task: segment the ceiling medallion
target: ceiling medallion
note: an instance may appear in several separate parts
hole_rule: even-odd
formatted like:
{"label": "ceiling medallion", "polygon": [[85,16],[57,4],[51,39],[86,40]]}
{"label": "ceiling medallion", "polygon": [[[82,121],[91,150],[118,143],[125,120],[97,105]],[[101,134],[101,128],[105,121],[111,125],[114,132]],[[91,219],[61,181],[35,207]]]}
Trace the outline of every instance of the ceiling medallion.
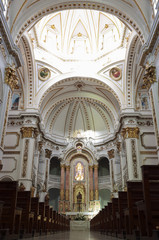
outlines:
{"label": "ceiling medallion", "polygon": [[121,69],[117,67],[113,67],[109,72],[109,76],[114,80],[117,81],[121,79],[122,75],[122,70]]}
{"label": "ceiling medallion", "polygon": [[45,67],[43,67],[39,69],[38,72],[38,77],[41,81],[45,81],[49,79],[51,75],[51,73],[49,69]]}

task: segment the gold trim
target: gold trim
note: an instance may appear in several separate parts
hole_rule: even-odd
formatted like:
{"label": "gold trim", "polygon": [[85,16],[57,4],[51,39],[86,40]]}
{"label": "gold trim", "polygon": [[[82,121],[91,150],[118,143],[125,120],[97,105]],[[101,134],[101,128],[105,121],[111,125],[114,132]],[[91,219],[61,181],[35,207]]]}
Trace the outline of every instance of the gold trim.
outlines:
{"label": "gold trim", "polygon": [[20,153],[20,151],[4,151],[4,154],[9,154],[7,155],[11,154],[15,154],[19,155]]}
{"label": "gold trim", "polygon": [[140,151],[140,154],[155,155],[157,155],[157,151]]}

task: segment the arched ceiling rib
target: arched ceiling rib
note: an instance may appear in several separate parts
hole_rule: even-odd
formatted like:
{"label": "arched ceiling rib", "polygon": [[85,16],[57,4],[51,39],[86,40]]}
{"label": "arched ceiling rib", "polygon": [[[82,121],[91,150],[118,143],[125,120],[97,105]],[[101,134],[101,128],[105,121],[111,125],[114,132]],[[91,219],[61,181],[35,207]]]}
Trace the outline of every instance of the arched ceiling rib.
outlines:
{"label": "arched ceiling rib", "polygon": [[66,140],[68,138],[75,136],[79,132],[83,136],[90,136],[97,139],[105,136],[111,133],[113,133],[116,126],[117,125],[120,112],[120,105],[118,101],[113,94],[104,89],[103,88],[104,93],[98,90],[103,87],[97,83],[91,84],[90,80],[84,78],[79,81],[75,78],[73,78],[68,81],[62,81],[49,91],[43,97],[40,105],[40,109],[42,118],[42,123],[45,129],[45,132],[53,138]]}
{"label": "arched ceiling rib", "polygon": [[[93,9],[102,11],[110,13],[117,16],[124,21],[128,25],[137,32],[142,39],[146,40],[149,32],[152,20],[152,12],[151,1],[129,0],[107,0],[106,2],[102,0],[95,1],[93,0],[89,0],[89,2],[85,1],[78,1],[74,0],[74,1],[65,2],[58,0],[53,4],[52,0],[44,0],[46,1],[40,0],[37,1],[33,0],[24,0],[20,1],[18,0],[14,0],[11,5],[9,10],[10,10],[12,14],[10,20],[10,27],[14,40],[18,41],[21,36],[24,32],[27,29],[37,22],[41,17],[46,15],[50,13],[68,9]],[[16,8],[14,7],[16,3]]]}

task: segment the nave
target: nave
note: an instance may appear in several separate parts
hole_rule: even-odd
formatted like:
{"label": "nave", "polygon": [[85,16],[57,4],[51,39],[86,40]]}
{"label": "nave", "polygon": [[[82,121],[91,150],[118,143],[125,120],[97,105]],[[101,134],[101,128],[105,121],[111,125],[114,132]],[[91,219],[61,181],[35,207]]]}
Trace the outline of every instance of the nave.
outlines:
{"label": "nave", "polygon": [[26,240],[58,240],[117,240],[117,238],[109,236],[104,235],[96,232],[86,231],[70,231],[68,232],[64,232],[56,233],[52,235],[43,236],[31,238],[25,239]]}

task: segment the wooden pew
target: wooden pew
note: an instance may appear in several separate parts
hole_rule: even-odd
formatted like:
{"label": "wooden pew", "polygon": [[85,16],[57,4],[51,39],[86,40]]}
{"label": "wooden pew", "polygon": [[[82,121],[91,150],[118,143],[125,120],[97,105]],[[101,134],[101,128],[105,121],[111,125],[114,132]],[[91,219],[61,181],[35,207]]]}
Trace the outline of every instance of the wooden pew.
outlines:
{"label": "wooden pew", "polygon": [[117,237],[117,223],[116,214],[118,211],[118,198],[113,198],[112,201],[112,217],[111,215],[112,221],[112,236]]}
{"label": "wooden pew", "polygon": [[50,227],[52,219],[51,220],[50,211],[50,206],[45,206],[45,210],[46,224],[46,233],[50,232]]}
{"label": "wooden pew", "polygon": [[117,225],[117,234],[119,238],[124,238],[126,233],[124,218],[124,209],[128,208],[127,196],[127,192],[121,191],[119,191],[118,194],[118,212],[116,213]]}
{"label": "wooden pew", "polygon": [[110,202],[108,202],[108,211],[107,220],[108,218],[107,223],[107,235],[112,235],[112,203]]}
{"label": "wooden pew", "polygon": [[42,234],[42,235],[46,233],[47,232],[46,228],[47,230],[46,225],[47,216],[46,218],[45,216],[45,203],[44,202],[40,202],[39,205],[39,213],[41,216],[41,224],[40,228],[41,230],[40,234]]}
{"label": "wooden pew", "polygon": [[146,236],[150,237],[153,235],[153,231],[155,231],[159,226],[159,165],[144,165],[141,167],[142,171],[142,176],[143,188],[144,200],[137,203],[138,212],[138,216],[140,227],[141,236]]}
{"label": "wooden pew", "polygon": [[41,220],[41,215],[39,213],[39,198],[37,197],[32,197],[31,200],[31,212],[35,213],[34,214],[33,228],[34,234],[34,235],[38,235],[40,234]]}
{"label": "wooden pew", "polygon": [[[127,239],[135,238],[138,236],[139,238],[139,225],[137,208],[136,203],[137,202],[141,200],[143,200],[143,185],[141,181],[128,181],[127,184],[127,195],[128,205],[128,209],[125,209],[124,213],[125,215],[125,219],[126,235]],[[135,236],[132,236],[133,235]]]}
{"label": "wooden pew", "polygon": [[14,181],[1,181],[0,184],[0,201],[3,201],[3,206],[1,216],[0,229],[9,229],[9,234],[13,234],[19,235],[20,228],[20,224],[22,211],[21,209],[17,208],[17,198],[18,186],[18,182]]}
{"label": "wooden pew", "polygon": [[32,211],[31,213],[31,192],[29,191],[18,191],[17,200],[17,206],[21,208],[22,208],[21,225],[20,224],[21,233],[21,237],[25,234],[24,236],[31,236],[32,234],[34,218],[34,215]]}

